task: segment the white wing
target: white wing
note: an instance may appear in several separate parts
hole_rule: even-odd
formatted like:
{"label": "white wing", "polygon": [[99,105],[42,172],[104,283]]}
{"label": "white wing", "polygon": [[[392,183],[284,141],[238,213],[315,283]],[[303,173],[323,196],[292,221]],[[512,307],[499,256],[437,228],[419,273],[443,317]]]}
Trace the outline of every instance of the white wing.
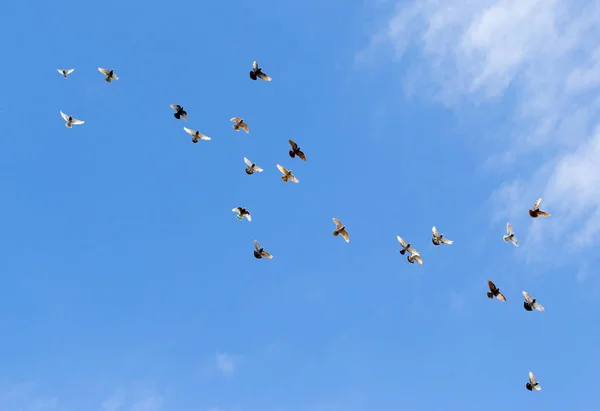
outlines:
{"label": "white wing", "polygon": [[113,71],[112,78],[115,80],[119,80],[119,78]]}
{"label": "white wing", "polygon": [[232,208],[232,212],[238,212],[239,214],[240,209],[241,208],[237,207],[233,209]]}
{"label": "white wing", "polygon": [[532,304],[532,308],[536,309],[537,311],[544,312],[545,310],[545,309],[540,303],[536,301],[536,302]]}
{"label": "white wing", "polygon": [[110,72],[111,71],[103,68],[101,68],[99,66],[98,71],[106,75],[108,75]]}
{"label": "white wing", "polygon": [[278,164],[277,163],[277,167],[282,174],[286,175],[288,172],[288,170],[282,166]]}
{"label": "white wing", "polygon": [[297,177],[292,174],[289,176],[289,180],[295,183],[299,183],[299,179],[297,179]]}
{"label": "white wing", "polygon": [[247,166],[250,167],[251,167],[253,163],[248,159],[245,157],[244,156],[244,161]]}
{"label": "white wing", "polygon": [[522,291],[522,293],[525,299],[528,303],[530,303],[534,300],[533,299],[526,291]]}
{"label": "white wing", "polygon": [[534,204],[533,210],[535,210],[539,209],[540,203],[541,205],[542,198],[539,198]]}
{"label": "white wing", "polygon": [[71,123],[75,125],[85,124],[84,123],[84,121],[82,120],[77,119],[73,118],[72,117]]}
{"label": "white wing", "polygon": [[540,391],[542,389],[540,385],[538,384],[534,385],[532,388],[535,390]]}
{"label": "white wing", "polygon": [[263,169],[255,165],[254,168],[254,170],[258,172],[262,172],[263,170]]}
{"label": "white wing", "polygon": [[254,61],[252,66],[253,68],[253,70],[257,70],[258,69],[258,65],[257,61]]}
{"label": "white wing", "polygon": [[511,234],[513,234],[513,230],[511,224],[509,223],[506,224],[507,233],[510,237]]}
{"label": "white wing", "polygon": [[535,382],[537,382],[535,377],[533,373],[530,370],[529,375],[529,380],[532,385],[537,383]]}
{"label": "white wing", "polygon": [[413,259],[420,265],[422,265],[423,264],[421,256],[419,254],[415,254],[414,256],[413,254]]}
{"label": "white wing", "polygon": [[449,245],[453,244],[453,240],[450,240],[444,237],[443,237],[439,240],[443,243]]}
{"label": "white wing", "polygon": [[511,241],[514,245],[514,246],[518,247],[519,245],[517,238],[513,236],[511,239]]}
{"label": "white wing", "polygon": [[183,127],[186,132],[192,136],[195,136],[196,135],[196,131],[190,129],[186,127]]}
{"label": "white wing", "polygon": [[60,113],[62,117],[65,121],[68,121],[69,120],[69,116],[63,112],[61,110]]}
{"label": "white wing", "polygon": [[399,243],[400,243],[402,247],[406,247],[407,244],[404,239],[403,239],[399,236],[397,236],[397,239]]}
{"label": "white wing", "polygon": [[68,69],[66,72],[67,75],[71,73],[75,70],[73,67],[72,69]]}
{"label": "white wing", "polygon": [[438,231],[434,225],[432,228],[432,233],[434,237],[439,238],[439,236],[440,236]]}
{"label": "white wing", "polygon": [[246,214],[245,215],[245,216],[250,223],[251,221],[251,217],[250,213]]}

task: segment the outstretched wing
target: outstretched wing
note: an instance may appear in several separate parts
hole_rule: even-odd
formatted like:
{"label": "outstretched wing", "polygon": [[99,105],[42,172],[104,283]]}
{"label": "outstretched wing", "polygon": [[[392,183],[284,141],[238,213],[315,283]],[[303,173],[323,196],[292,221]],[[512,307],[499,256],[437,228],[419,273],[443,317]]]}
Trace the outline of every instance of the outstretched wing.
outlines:
{"label": "outstretched wing", "polygon": [[264,251],[260,254],[264,257],[270,259],[274,258],[273,257],[270,253],[263,250]]}
{"label": "outstretched wing", "polygon": [[248,125],[244,122],[243,121],[240,125],[241,128],[247,133],[249,133],[249,130]]}
{"label": "outstretched wing", "polygon": [[492,292],[497,288],[494,283],[490,280],[488,280],[488,285],[491,292],[492,290]]}
{"label": "outstretched wing", "polygon": [[241,119],[238,117],[234,117],[230,119],[231,122],[235,122],[236,123],[240,121]]}
{"label": "outstretched wing", "polygon": [[234,212],[238,212],[239,214],[240,208],[241,207],[237,207],[231,210]]}
{"label": "outstretched wing", "polygon": [[253,70],[256,70],[254,71],[258,70],[259,67],[257,61],[253,61],[252,68],[253,66]]}
{"label": "outstretched wing", "polygon": [[258,77],[265,81],[269,81],[270,82],[272,80],[270,76],[269,76],[265,73],[261,71],[257,73],[257,75]]}
{"label": "outstretched wing", "polygon": [[399,243],[400,243],[403,248],[407,246],[407,244],[404,239],[397,235],[397,239]]}
{"label": "outstretched wing", "polygon": [[438,231],[434,225],[432,228],[432,233],[434,237],[439,238],[440,236],[440,235]]}
{"label": "outstretched wing", "polygon": [[414,255],[420,255],[418,251],[414,248],[412,247],[408,247],[407,251],[411,254]]}
{"label": "outstretched wing", "polygon": [[290,173],[289,180],[295,183],[299,183],[299,181],[295,175],[291,174]]}
{"label": "outstretched wing", "polygon": [[540,312],[544,312],[545,310],[545,309],[540,303],[536,301],[536,302],[532,304],[532,308],[533,308]]}
{"label": "outstretched wing", "polygon": [[422,265],[423,264],[421,256],[418,254],[414,255],[413,254],[413,259],[420,265]]}
{"label": "outstretched wing", "polygon": [[68,121],[69,120],[69,116],[63,112],[61,111],[60,110],[61,117],[66,121]]}
{"label": "outstretched wing", "polygon": [[547,217],[551,216],[551,214],[544,211],[538,210],[538,215],[541,216]]}
{"label": "outstretched wing", "polygon": [[186,127],[183,127],[183,128],[189,135],[194,136],[196,135],[196,131],[193,130]]}
{"label": "outstretched wing", "polygon": [[349,240],[350,242],[349,235],[345,229],[341,231],[340,230],[340,234],[348,244]]}
{"label": "outstretched wing", "polygon": [[336,219],[338,218],[333,218],[333,221],[336,226],[336,229],[340,229],[343,225],[340,220]]}
{"label": "outstretched wing", "polygon": [[501,301],[506,302],[506,300],[505,296],[501,293],[500,292],[495,296]]}
{"label": "outstretched wing", "polygon": [[262,172],[263,170],[263,169],[255,165],[254,168],[254,170],[258,172]]}
{"label": "outstretched wing", "polygon": [[109,75],[110,72],[111,71],[103,68],[101,68],[99,66],[98,71],[105,75]]}
{"label": "outstretched wing", "polygon": [[535,377],[533,373],[530,370],[529,375],[529,380],[532,385],[535,385],[537,382]]}
{"label": "outstretched wing", "polygon": [[286,175],[288,172],[288,170],[282,166],[278,164],[277,163],[277,167],[282,174]]}
{"label": "outstretched wing", "polygon": [[66,70],[66,73],[67,75],[71,73],[76,69],[73,68],[71,69]]}
{"label": "outstretched wing", "polygon": [[248,158],[244,157],[244,161],[245,163],[248,167],[252,167],[253,164]]}
{"label": "outstretched wing", "polygon": [[182,109],[182,106],[181,106],[177,104],[172,104],[169,106],[173,109],[178,111]]}
{"label": "outstretched wing", "polygon": [[522,293],[526,301],[530,304],[532,303],[533,299],[526,291],[522,291]]}
{"label": "outstretched wing", "polygon": [[77,119],[73,118],[72,117],[71,123],[75,125],[85,124],[84,123],[84,121],[82,120]]}
{"label": "outstretched wing", "polygon": [[540,203],[541,205],[542,198],[538,198],[534,204],[533,209],[534,211],[539,209]]}
{"label": "outstretched wing", "polygon": [[443,243],[448,245],[453,244],[453,241],[448,239],[444,237],[440,238],[441,239],[439,240]]}
{"label": "outstretched wing", "polygon": [[306,157],[303,151],[298,151],[297,154],[298,157],[304,161],[306,161]]}
{"label": "outstretched wing", "polygon": [[299,147],[298,146],[293,140],[289,139],[288,141],[294,151],[295,150]]}
{"label": "outstretched wing", "polygon": [[514,246],[518,247],[519,245],[519,243],[516,237],[514,235],[511,239],[511,241],[514,245]]}
{"label": "outstretched wing", "polygon": [[250,223],[251,221],[251,215],[248,211],[245,215],[245,216]]}
{"label": "outstretched wing", "polygon": [[512,227],[510,223],[507,223],[506,226],[507,233],[509,236],[514,233]]}
{"label": "outstretched wing", "polygon": [[258,244],[257,240],[254,240],[253,242],[256,250],[259,251],[260,251],[260,247],[261,249],[259,242]]}

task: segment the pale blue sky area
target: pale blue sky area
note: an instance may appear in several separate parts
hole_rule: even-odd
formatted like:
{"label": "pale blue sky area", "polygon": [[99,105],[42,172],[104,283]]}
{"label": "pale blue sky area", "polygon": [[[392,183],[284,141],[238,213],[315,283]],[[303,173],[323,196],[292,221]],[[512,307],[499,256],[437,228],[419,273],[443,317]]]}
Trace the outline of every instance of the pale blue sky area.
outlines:
{"label": "pale blue sky area", "polygon": [[[597,82],[590,80],[594,45],[584,27],[600,27],[600,18],[571,15],[555,2],[540,12],[540,1],[456,1],[454,10],[437,1],[327,1],[120,1],[58,3],[23,1],[3,4],[0,16],[4,77],[0,90],[0,247],[0,411],[496,411],[514,409],[597,411],[599,288],[594,245],[600,231],[600,171],[588,157],[599,148]],[[423,265],[410,265],[399,252],[398,234],[422,252]],[[526,290],[546,307],[545,313],[524,311],[521,290]],[[539,196],[551,218],[532,220],[526,212]],[[253,59],[274,79],[269,83],[248,78]],[[346,224],[351,243],[332,236],[334,216]],[[436,247],[430,242],[433,224],[455,244]],[[488,300],[487,280],[493,280],[509,301]],[[308,162],[288,157],[288,138],[297,141]],[[507,220],[512,223],[521,247],[502,242]],[[228,120],[236,115],[245,118],[251,133],[236,133]],[[283,184],[277,163],[292,170],[301,182]],[[253,258],[254,239],[275,256],[273,260]],[[534,372],[543,388],[539,393],[525,390],[529,370]],[[184,126],[206,133],[212,140],[193,144]],[[238,221],[231,209],[243,205],[252,212],[252,221]],[[244,156],[256,162],[265,172],[245,175]],[[107,84],[97,67],[114,69],[120,80]],[[60,110],[86,122],[67,130]],[[182,104],[190,120],[175,120],[170,104]],[[551,54],[543,40],[571,48]],[[55,70],[75,68],[66,80]]]}

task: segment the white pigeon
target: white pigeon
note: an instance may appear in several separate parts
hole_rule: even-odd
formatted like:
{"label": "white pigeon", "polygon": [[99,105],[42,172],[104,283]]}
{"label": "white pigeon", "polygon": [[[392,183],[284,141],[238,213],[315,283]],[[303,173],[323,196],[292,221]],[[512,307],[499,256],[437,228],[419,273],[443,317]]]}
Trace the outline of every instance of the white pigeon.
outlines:
{"label": "white pigeon", "polygon": [[65,79],[67,78],[68,74],[72,73],[74,70],[74,68],[70,69],[57,69],[58,72],[63,75]]}
{"label": "white pigeon", "polygon": [[519,244],[514,232],[510,223],[507,223],[506,226],[507,231],[507,235],[503,235],[503,240],[508,243],[509,241],[511,242],[518,248]]}
{"label": "white pigeon", "polygon": [[65,126],[68,128],[72,128],[72,125],[77,125],[84,124],[84,121],[73,118],[73,117],[66,114],[61,111],[60,112],[60,113],[63,119],[66,121]]}

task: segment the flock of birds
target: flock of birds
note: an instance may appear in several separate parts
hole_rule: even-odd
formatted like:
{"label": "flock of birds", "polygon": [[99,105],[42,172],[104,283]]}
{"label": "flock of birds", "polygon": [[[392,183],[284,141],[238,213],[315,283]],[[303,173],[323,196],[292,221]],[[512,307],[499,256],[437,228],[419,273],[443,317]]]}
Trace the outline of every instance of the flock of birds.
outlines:
{"label": "flock of birds", "polygon": [[[399,252],[402,256],[408,253],[407,260],[410,264],[417,263],[422,266],[423,260],[420,253],[408,242],[401,237],[396,236],[401,248]],[[526,291],[521,291],[524,298],[524,308],[528,311],[545,311],[544,307]],[[338,218],[332,218],[335,225],[333,236],[340,236],[349,244],[350,238],[346,227]],[[254,60],[249,76],[253,80],[261,79],[269,82],[273,79],[263,71]],[[436,246],[443,244],[450,245],[454,242],[445,237],[433,225],[431,242]],[[503,302],[507,301],[505,296],[501,293],[499,288],[489,279],[487,297],[491,299],[495,298]],[[291,147],[288,154],[292,158],[299,158],[306,162],[306,156],[297,143],[290,139],[288,141]],[[183,127],[184,131],[192,137],[192,142],[196,143],[200,140],[208,141],[212,139],[198,130]],[[299,183],[298,179],[291,170],[277,164],[283,182],[291,181],[295,183]],[[542,199],[540,197],[534,204],[533,208],[528,211],[531,218],[548,217],[552,215],[539,209]],[[503,237],[504,242],[511,243],[518,248],[519,243],[511,224],[507,222],[506,227],[507,233]],[[272,259],[273,255],[266,251],[255,239],[253,255],[257,259],[267,258]],[[236,132],[243,130],[249,134],[248,124],[241,117],[234,117],[229,120],[233,123],[233,128]],[[534,390],[538,391],[542,388],[534,375],[530,370],[525,388],[530,391]],[[66,122],[65,126],[70,129],[74,125],[81,125],[85,122],[66,114],[61,109],[60,114]],[[248,176],[264,170],[244,156],[244,161],[246,165],[245,172]],[[175,110],[174,117],[178,120],[182,119],[187,122],[187,113],[183,106],[171,103],[170,107]],[[239,206],[231,210],[237,214],[236,218],[241,220],[245,217],[249,223],[252,215],[247,208]],[[103,74],[107,83],[120,79],[112,69],[98,68],[99,72]],[[59,73],[66,79],[75,69],[58,69]]]}

